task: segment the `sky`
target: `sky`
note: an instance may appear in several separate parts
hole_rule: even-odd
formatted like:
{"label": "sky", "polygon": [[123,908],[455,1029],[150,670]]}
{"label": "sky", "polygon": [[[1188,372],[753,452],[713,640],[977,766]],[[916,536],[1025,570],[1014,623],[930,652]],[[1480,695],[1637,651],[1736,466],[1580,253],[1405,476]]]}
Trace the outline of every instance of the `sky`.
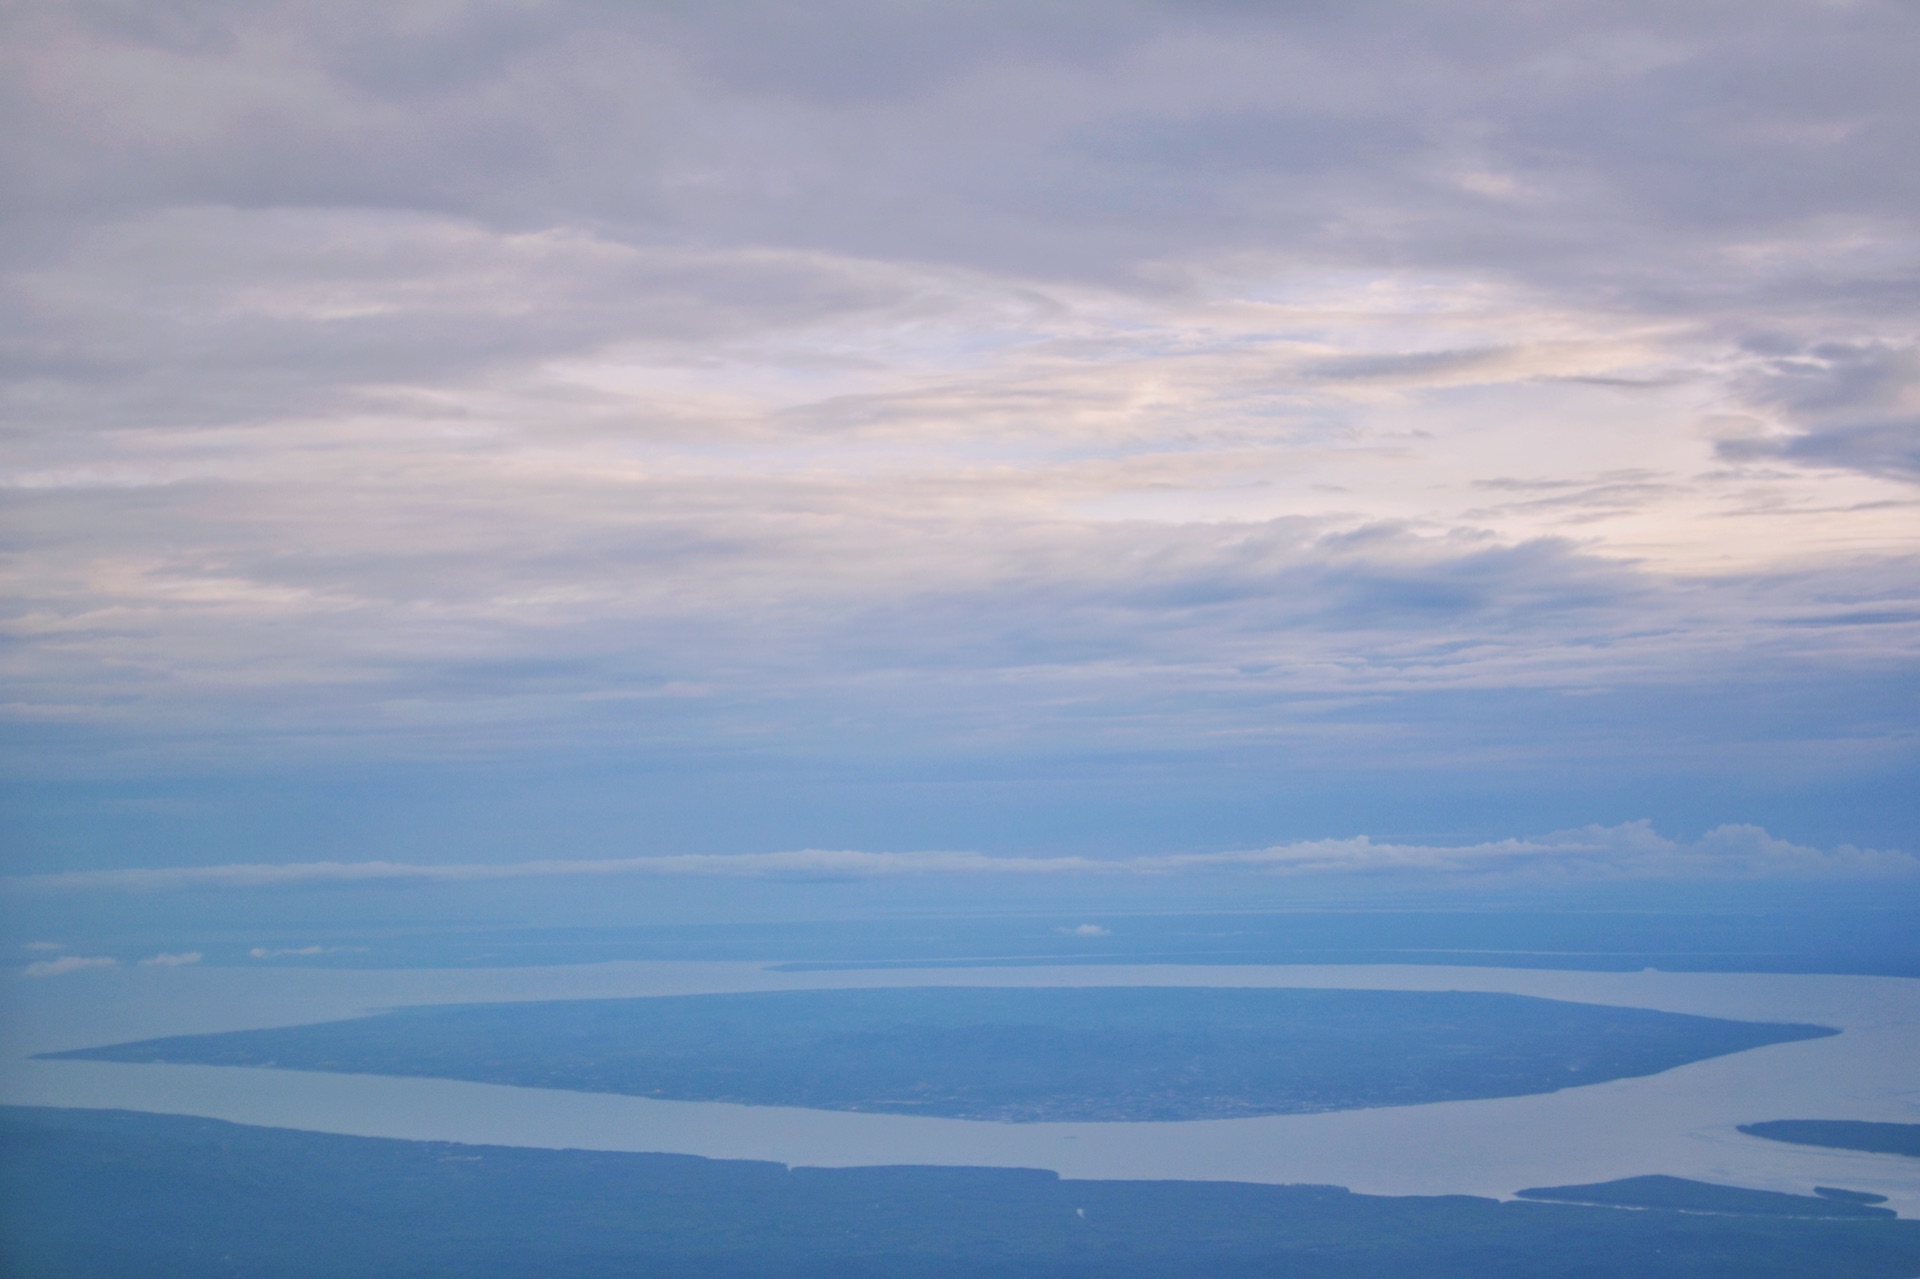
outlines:
{"label": "sky", "polygon": [[0,9],[0,624],[1,872],[40,890],[358,877],[620,875],[1152,873],[1457,872],[1540,864],[1615,875],[1912,877],[1920,836],[1920,8],[1868,0],[1327,2],[606,2],[15,0]]}

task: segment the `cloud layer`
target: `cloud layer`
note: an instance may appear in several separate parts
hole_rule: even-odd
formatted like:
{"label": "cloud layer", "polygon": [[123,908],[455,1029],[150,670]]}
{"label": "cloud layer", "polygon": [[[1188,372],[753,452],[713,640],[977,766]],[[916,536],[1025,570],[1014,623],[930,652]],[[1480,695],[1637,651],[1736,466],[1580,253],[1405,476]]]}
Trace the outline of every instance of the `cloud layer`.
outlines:
{"label": "cloud layer", "polygon": [[[3,761],[31,786],[305,773],[360,764],[584,764],[817,781],[910,766],[933,778],[1016,760],[1188,759],[1194,778],[1218,777],[1251,753],[1356,792],[1395,772],[1490,786],[1522,762],[1630,790],[1632,769],[1743,775],[1749,788],[1910,770],[1920,641],[1920,164],[1920,15],[1898,3],[1241,6],[1233,3],[676,5],[282,2],[134,7],[102,2],[10,5],[0,35],[0,245]],[[120,858],[123,843],[27,796],[39,860]],[[1871,828],[1912,828],[1884,803]]]}
{"label": "cloud layer", "polygon": [[[863,879],[905,876],[1065,876],[1238,874],[1336,876],[1414,873],[1449,876],[1516,876],[1553,879],[1612,878],[1908,878],[1920,875],[1920,858],[1900,852],[1842,847],[1825,851],[1776,839],[1758,827],[1725,825],[1692,842],[1673,841],[1641,822],[1464,846],[1427,846],[1354,839],[1309,841],[1244,851],[1129,857],[1007,857],[968,852],[873,852],[834,850],[489,863],[324,862],[98,870],[15,877],[1,882],[14,893],[156,892],[295,889],[388,884],[441,884],[541,878],[688,877],[779,879]],[[159,955],[142,964],[197,963],[197,956]],[[321,953],[322,947],[299,950],[255,950],[255,956]]]}
{"label": "cloud layer", "polygon": [[24,975],[28,977],[54,977],[77,971],[116,966],[118,961],[111,957],[70,955],[28,964],[24,970]]}

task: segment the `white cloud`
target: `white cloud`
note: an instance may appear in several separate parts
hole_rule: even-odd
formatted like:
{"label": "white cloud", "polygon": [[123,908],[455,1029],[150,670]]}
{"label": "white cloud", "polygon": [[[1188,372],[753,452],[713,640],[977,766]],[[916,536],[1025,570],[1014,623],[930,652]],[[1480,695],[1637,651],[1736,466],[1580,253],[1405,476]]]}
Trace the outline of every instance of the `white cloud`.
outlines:
{"label": "white cloud", "polygon": [[252,947],[249,952],[250,957],[258,959],[290,956],[303,957],[334,953],[364,952],[365,947],[324,946],[315,944],[299,947],[270,948],[266,947]]}
{"label": "white cloud", "polygon": [[[848,879],[946,875],[1061,876],[1240,874],[1281,875],[1375,875],[1391,873],[1612,878],[1863,878],[1920,876],[1920,859],[1904,852],[1840,847],[1826,851],[1780,840],[1753,826],[1723,826],[1690,843],[1663,838],[1645,821],[1610,827],[1594,826],[1537,837],[1452,846],[1376,842],[1365,837],[1300,842],[1252,850],[1113,858],[995,856],[969,852],[871,852],[851,850],[807,850],[754,854],[699,854],[503,863],[318,862],[84,871],[15,877],[3,882],[15,892],[238,890],[416,883],[456,883],[537,878],[652,877]],[[320,954],[325,947],[252,950],[254,957]],[[1097,924],[1076,929],[1077,936],[1104,935]]]}
{"label": "white cloud", "polygon": [[1111,936],[1111,929],[1095,924],[1087,923],[1070,928],[1063,928],[1059,930],[1063,934],[1076,937],[1089,938]]}
{"label": "white cloud", "polygon": [[62,943],[41,941],[23,943],[23,948],[30,951],[43,952],[50,952],[65,949]]}
{"label": "white cloud", "polygon": [[73,955],[28,964],[24,974],[29,977],[52,977],[76,971],[116,966],[117,962],[113,957]]}
{"label": "white cloud", "polygon": [[1241,868],[1282,873],[1495,873],[1574,877],[1743,878],[1834,878],[1920,875],[1920,858],[1894,850],[1863,850],[1848,845],[1825,851],[1780,840],[1756,826],[1724,825],[1689,843],[1661,837],[1646,821],[1611,827],[1592,826],[1530,839],[1514,839],[1456,847],[1379,843],[1366,839],[1306,842],[1244,852],[1158,859],[1170,868]]}
{"label": "white cloud", "polygon": [[177,953],[161,953],[138,960],[139,965],[149,967],[173,967],[193,965],[200,963],[204,957],[200,951]]}

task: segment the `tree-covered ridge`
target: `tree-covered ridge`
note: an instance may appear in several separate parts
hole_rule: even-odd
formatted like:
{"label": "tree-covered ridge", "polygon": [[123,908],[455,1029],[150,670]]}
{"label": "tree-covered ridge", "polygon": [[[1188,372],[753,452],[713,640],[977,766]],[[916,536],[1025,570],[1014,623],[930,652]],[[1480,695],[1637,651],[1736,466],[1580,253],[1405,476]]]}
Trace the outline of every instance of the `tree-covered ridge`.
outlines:
{"label": "tree-covered ridge", "polygon": [[1143,1279],[1531,1279],[1551,1274],[1606,1279],[1905,1279],[1920,1272],[1920,1223],[1900,1220],[1743,1216],[1449,1197],[1385,1198],[1325,1187],[1189,1182],[1072,1181],[1031,1170],[956,1168],[815,1169],[681,1156],[516,1149],[321,1135],[154,1114],[0,1108],[0,1253],[6,1272],[42,1279],[202,1279],[240,1274],[302,1279],[366,1276],[479,1279],[819,1279],[883,1275],[907,1279],[1077,1279],[1120,1274]]}

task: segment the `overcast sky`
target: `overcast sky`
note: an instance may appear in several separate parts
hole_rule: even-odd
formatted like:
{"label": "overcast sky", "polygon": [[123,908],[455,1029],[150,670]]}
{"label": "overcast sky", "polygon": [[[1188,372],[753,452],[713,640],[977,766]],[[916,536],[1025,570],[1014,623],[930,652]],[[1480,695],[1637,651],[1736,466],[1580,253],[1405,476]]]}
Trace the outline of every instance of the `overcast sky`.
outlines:
{"label": "overcast sky", "polygon": [[1648,820],[1682,842],[1723,824],[1763,826],[1800,847],[1920,847],[1920,11],[1908,2],[1010,3],[12,2],[0,9],[0,254],[4,254],[4,790],[12,873],[321,858],[453,863],[834,849],[1143,858],[1359,837],[1441,846]]}

